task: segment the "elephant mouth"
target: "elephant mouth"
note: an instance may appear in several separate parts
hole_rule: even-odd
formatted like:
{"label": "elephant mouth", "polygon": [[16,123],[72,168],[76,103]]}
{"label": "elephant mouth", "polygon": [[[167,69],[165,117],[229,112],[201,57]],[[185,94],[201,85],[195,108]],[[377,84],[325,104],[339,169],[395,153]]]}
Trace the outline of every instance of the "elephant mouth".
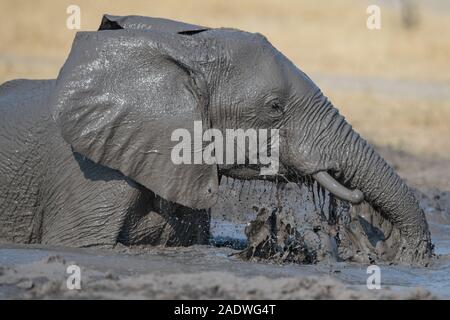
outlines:
{"label": "elephant mouth", "polygon": [[315,180],[324,188],[339,199],[347,201],[353,204],[360,204],[364,200],[364,196],[362,192],[357,189],[351,190],[347,188],[341,184],[331,176],[328,172],[324,171],[320,171],[312,175]]}
{"label": "elephant mouth", "polygon": [[[351,190],[342,185],[327,172],[325,171],[320,171],[311,175],[321,186],[332,194],[339,199],[347,201],[353,204],[361,204],[364,200],[364,196],[362,192],[357,189]],[[257,168],[256,169],[248,166],[241,166],[243,167],[229,169],[227,170],[222,166],[222,173],[227,176],[246,179],[259,176],[259,172]],[[269,180],[271,178],[264,177]]]}

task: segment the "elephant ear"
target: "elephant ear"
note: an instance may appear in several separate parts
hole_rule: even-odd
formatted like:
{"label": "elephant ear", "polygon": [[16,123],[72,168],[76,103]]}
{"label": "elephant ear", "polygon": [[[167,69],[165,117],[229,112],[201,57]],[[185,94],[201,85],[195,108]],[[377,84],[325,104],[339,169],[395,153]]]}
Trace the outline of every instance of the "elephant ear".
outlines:
{"label": "elephant ear", "polygon": [[[55,92],[52,98],[52,116],[59,125],[64,139],[72,146],[73,150],[100,164],[116,169],[165,199],[189,207],[199,209],[209,208],[216,202],[218,187],[217,165],[195,164],[174,164],[171,157],[172,148],[180,141],[171,141],[172,132],[177,129],[185,129],[193,136],[194,121],[203,121],[203,130],[210,128],[207,114],[209,95],[203,72],[198,65],[204,66],[208,63],[205,44],[194,41],[191,37],[154,31],[136,30],[117,30],[96,32],[81,32],[76,35],[70,54],[58,77]],[[203,148],[198,148],[191,153],[202,152]]]}
{"label": "elephant ear", "polygon": [[166,32],[190,35],[204,31],[209,30],[209,28],[201,26],[189,24],[182,22],[166,19],[131,15],[129,16],[116,16],[105,14],[102,19],[99,30],[131,29],[146,29],[157,30]]}

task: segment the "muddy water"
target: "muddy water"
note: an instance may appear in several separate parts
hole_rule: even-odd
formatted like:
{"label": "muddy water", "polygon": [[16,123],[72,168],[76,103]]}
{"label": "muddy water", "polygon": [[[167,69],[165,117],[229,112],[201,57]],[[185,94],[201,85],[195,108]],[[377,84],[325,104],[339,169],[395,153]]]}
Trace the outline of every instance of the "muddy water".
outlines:
{"label": "muddy water", "polygon": [[[279,205],[280,198],[274,197],[276,190],[268,189],[269,185],[259,184],[240,186],[223,185],[229,189],[226,201],[220,202],[213,212],[213,246],[195,246],[187,248],[127,247],[118,247],[114,249],[78,249],[35,246],[0,245],[0,298],[276,298],[429,298],[433,297],[450,298],[450,193],[434,190],[420,196],[422,206],[426,212],[438,256],[431,266],[425,268],[380,264],[382,290],[368,290],[366,284],[368,275],[366,263],[341,262],[331,259],[324,259],[313,265],[285,264],[263,261],[244,261],[235,254],[245,245],[244,229],[248,221],[255,218],[256,210],[250,205],[256,201]],[[71,263],[81,267],[82,290],[68,290],[66,284],[67,276],[66,269]],[[302,213],[314,209],[310,192],[300,193],[293,188],[285,193],[305,198],[295,203]],[[326,194],[314,194],[326,213],[328,207]],[[243,210],[241,215],[232,215],[237,210]],[[233,248],[218,246],[231,244]],[[241,201],[234,201],[237,196]]]}
{"label": "muddy water", "polygon": [[[243,261],[235,256],[229,256],[236,251],[228,248],[216,248],[209,246],[197,246],[179,249],[137,248],[118,250],[101,250],[35,247],[31,248],[4,246],[0,247],[0,298],[62,298],[81,297],[96,298],[101,297],[126,298],[299,298],[362,298],[383,297],[387,298],[428,297],[450,298],[450,255],[443,255],[429,268],[415,268],[400,266],[381,265],[381,290],[368,290],[366,286],[367,277],[366,266],[354,263],[341,263],[335,262],[316,265],[306,265],[290,264],[282,265]],[[72,291],[66,289],[65,284],[68,275],[65,269],[72,264],[80,265],[82,278],[82,290]]]}

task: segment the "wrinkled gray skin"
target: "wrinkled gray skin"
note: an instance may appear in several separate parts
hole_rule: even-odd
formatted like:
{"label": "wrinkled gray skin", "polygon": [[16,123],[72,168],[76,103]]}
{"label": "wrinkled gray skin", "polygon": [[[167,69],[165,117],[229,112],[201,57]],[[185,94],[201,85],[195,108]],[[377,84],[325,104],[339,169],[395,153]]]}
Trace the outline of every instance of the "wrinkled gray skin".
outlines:
{"label": "wrinkled gray skin", "polygon": [[354,196],[358,203],[363,198],[391,222],[400,232],[402,240],[397,256],[397,261],[419,263],[428,260],[432,253],[429,230],[424,215],[410,189],[385,161],[350,126],[309,78],[270,44],[264,36],[231,29],[212,29],[161,19],[138,17],[122,17],[104,16],[99,32],[81,32],[76,35],[70,55],[56,80],[40,81],[16,80],[0,86],[0,236],[8,241],[31,243],[35,242],[75,246],[112,246],[119,242],[126,244],[148,243],[152,244],[183,245],[206,242],[208,238],[209,215],[208,210],[216,201],[219,177],[223,175],[243,179],[260,179],[258,166],[242,165],[174,165],[170,158],[170,150],[176,143],[169,138],[174,129],[184,128],[192,132],[193,120],[203,120],[203,129],[280,128],[280,175],[287,180],[301,176],[312,176],[339,197]]}

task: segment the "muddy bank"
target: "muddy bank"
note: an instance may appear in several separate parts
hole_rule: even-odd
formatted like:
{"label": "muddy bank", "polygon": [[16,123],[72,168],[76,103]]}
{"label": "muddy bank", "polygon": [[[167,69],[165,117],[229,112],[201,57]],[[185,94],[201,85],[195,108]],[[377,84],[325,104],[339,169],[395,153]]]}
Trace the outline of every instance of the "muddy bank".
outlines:
{"label": "muddy bank", "polygon": [[[289,264],[283,266],[275,264],[245,262],[240,259],[229,256],[232,250],[198,246],[174,249],[142,248],[104,250],[47,248],[34,248],[4,247],[0,248],[2,263],[0,274],[0,298],[48,299],[61,298],[116,298],[139,299],[323,299],[427,299],[436,298],[437,294],[415,283],[408,283],[411,279],[406,270],[395,271],[388,269],[383,274],[386,283],[381,290],[368,290],[366,286],[366,269],[355,265],[331,265],[318,267]],[[68,275],[66,268],[73,263],[81,267],[81,290],[68,290],[66,283]],[[392,280],[399,276],[403,283],[396,283]]]}
{"label": "muddy bank", "polygon": [[425,155],[413,155],[403,151],[399,151],[388,147],[378,147],[376,149],[388,163],[390,163],[403,179],[407,182],[409,186],[413,187],[426,194],[438,191],[450,191],[450,161],[449,157],[445,158],[433,157]]}

